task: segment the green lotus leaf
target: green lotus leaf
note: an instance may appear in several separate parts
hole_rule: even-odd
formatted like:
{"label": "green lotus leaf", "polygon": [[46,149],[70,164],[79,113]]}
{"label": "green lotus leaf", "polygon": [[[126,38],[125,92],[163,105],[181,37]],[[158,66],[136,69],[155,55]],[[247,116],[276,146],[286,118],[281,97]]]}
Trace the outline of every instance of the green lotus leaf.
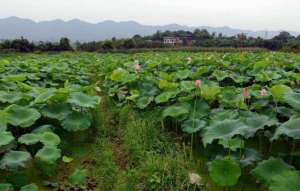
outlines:
{"label": "green lotus leaf", "polygon": [[258,73],[255,75],[255,82],[267,82],[272,80],[272,78],[269,73],[265,72],[266,71],[262,71]]}
{"label": "green lotus leaf", "polygon": [[272,140],[276,140],[277,139],[282,135],[284,135],[290,137],[294,139],[300,139],[300,125],[299,127],[300,122],[300,118],[294,118],[296,119],[291,119],[288,121],[284,123],[276,129],[276,131],[273,137],[272,136]]}
{"label": "green lotus leaf", "polygon": [[276,120],[265,115],[262,115],[254,113],[253,114],[251,113],[252,114],[248,117],[244,118],[244,122],[248,127],[249,128],[245,128],[243,132],[244,137],[248,138],[253,137],[258,130],[262,130],[263,129],[267,126],[277,125],[277,121]]}
{"label": "green lotus leaf", "polygon": [[189,134],[191,134],[201,131],[206,125],[206,121],[201,120],[197,119],[187,119],[189,120],[184,121],[182,125],[182,129],[184,133],[185,132]]}
{"label": "green lotus leaf", "polygon": [[85,185],[86,181],[87,174],[87,170],[85,169],[77,169],[69,176],[68,180],[71,184],[75,186],[76,185],[81,186]]}
{"label": "green lotus leaf", "polygon": [[137,90],[131,90],[130,92],[130,96],[127,96],[126,99],[128,100],[132,100],[130,101],[136,102],[140,95],[140,92]]}
{"label": "green lotus leaf", "polygon": [[40,136],[36,134],[30,133],[29,134],[25,134],[18,138],[18,142],[22,144],[28,145],[32,145],[38,143],[40,140]]}
{"label": "green lotus leaf", "polygon": [[41,134],[39,134],[40,138],[40,141],[46,146],[55,146],[59,145],[61,141],[59,136],[52,132],[45,132]]}
{"label": "green lotus leaf", "polygon": [[233,186],[237,184],[238,180],[241,175],[241,170],[239,164],[232,160],[228,159],[222,159],[218,160],[213,160],[209,166],[209,172],[210,176],[214,182],[221,186],[225,187],[226,186]]}
{"label": "green lotus leaf", "polygon": [[69,163],[73,161],[74,159],[70,157],[64,156],[63,155],[62,160],[64,163]]}
{"label": "green lotus leaf", "polygon": [[272,65],[272,62],[269,60],[261,60],[263,61],[259,61],[254,64],[253,67],[254,70],[257,71],[267,68],[269,65]]}
{"label": "green lotus leaf", "polygon": [[182,106],[170,106],[166,108],[163,112],[163,116],[164,118],[167,117],[171,117],[176,118],[184,115],[189,113],[188,109],[186,107]]}
{"label": "green lotus leaf", "polygon": [[74,92],[70,94],[70,99],[69,97],[68,103],[70,103],[79,106],[79,107],[94,108],[100,103],[100,97],[98,96],[91,96],[81,92]]}
{"label": "green lotus leaf", "polygon": [[238,88],[226,87],[228,88],[224,88],[220,94],[218,96],[218,100],[220,103],[222,107],[227,108],[235,108],[244,109],[247,107],[244,101],[244,99],[242,95],[241,90],[237,89]]}
{"label": "green lotus leaf", "polygon": [[13,186],[10,184],[0,184],[0,191],[13,191]]}
{"label": "green lotus leaf", "polygon": [[162,89],[176,89],[179,85],[179,84],[172,82],[170,82],[166,80],[160,80],[159,83],[159,88]]}
{"label": "green lotus leaf", "polygon": [[222,139],[219,140],[219,144],[223,146],[225,148],[229,149],[233,151],[237,151],[235,150],[244,148],[245,145],[244,140],[240,139],[242,138],[236,137],[231,139],[226,140]]}
{"label": "green lotus leaf", "polygon": [[260,160],[261,160],[261,156],[259,152],[253,149],[248,149],[246,148],[240,161],[241,166],[244,167],[251,165],[252,165],[256,162]]}
{"label": "green lotus leaf", "polygon": [[189,110],[190,110],[190,118],[193,118],[200,119],[209,115],[210,110],[210,106],[203,100],[195,100],[191,102],[191,106]]}
{"label": "green lotus leaf", "polygon": [[0,168],[3,169],[13,170],[17,169],[21,167],[21,168],[25,168],[30,160],[31,160],[31,156],[30,153],[23,151],[10,151],[5,154],[0,162]]}
{"label": "green lotus leaf", "polygon": [[218,81],[222,81],[226,78],[231,76],[231,75],[228,71],[216,70],[215,70],[212,75],[212,76],[216,77]]}
{"label": "green lotus leaf", "polygon": [[298,171],[285,171],[275,176],[274,176],[271,181],[269,188],[270,191],[298,191],[300,187],[300,172]]}
{"label": "green lotus leaf", "polygon": [[8,92],[0,91],[0,102],[5,103],[15,103],[22,99],[23,97],[21,93],[19,92]]}
{"label": "green lotus leaf", "polygon": [[8,82],[22,82],[26,80],[26,75],[24,74],[16,74],[14,75],[10,75],[3,77],[3,81]]}
{"label": "green lotus leaf", "polygon": [[12,105],[5,109],[5,110],[7,113],[8,123],[9,123],[14,126],[19,126],[23,128],[26,128],[32,126],[35,122],[35,121],[39,119],[41,115],[40,114],[36,109],[26,107],[17,105]]}
{"label": "green lotus leaf", "polygon": [[153,97],[149,96],[151,97],[147,96],[145,96],[138,98],[138,99],[136,103],[138,108],[140,109],[144,109],[153,101]]}
{"label": "green lotus leaf", "polygon": [[3,131],[5,131],[7,128],[8,119],[7,114],[5,111],[1,110],[0,111],[0,132]]}
{"label": "green lotus leaf", "polygon": [[136,80],[137,78],[138,77],[134,74],[131,74],[127,71],[121,68],[117,68],[119,69],[114,70],[111,75],[110,78],[112,80],[118,82],[124,83],[128,83]]}
{"label": "green lotus leaf", "polygon": [[290,166],[280,159],[271,157],[267,160],[265,160],[259,163],[256,167],[256,168],[251,171],[251,174],[255,176],[259,181],[267,185],[269,185],[274,177],[275,176],[283,173],[286,171],[292,170],[293,168],[294,167]]}
{"label": "green lotus leaf", "polygon": [[189,78],[192,74],[193,73],[189,70],[185,69],[186,70],[180,70],[175,73],[175,78],[178,79],[183,80]]}
{"label": "green lotus leaf", "polygon": [[41,111],[42,115],[49,118],[53,119],[62,120],[68,115],[72,112],[71,108],[69,104],[61,103],[59,104],[54,104],[45,106]]}
{"label": "green lotus leaf", "polygon": [[31,184],[21,187],[20,191],[38,191],[38,186],[34,184]]}
{"label": "green lotus leaf", "polygon": [[296,113],[298,112],[296,111],[295,110],[284,106],[279,106],[281,107],[277,107],[276,112],[285,117],[289,118],[295,114]]}
{"label": "green lotus leaf", "polygon": [[289,92],[285,94],[284,97],[284,101],[288,104],[293,108],[298,111],[300,111],[300,95],[299,93]]}
{"label": "green lotus leaf", "polygon": [[237,119],[239,114],[236,110],[229,110],[217,109],[212,111],[212,115],[210,117],[211,120],[210,123],[213,123],[221,121],[228,119],[234,120],[232,119]]}
{"label": "green lotus leaf", "polygon": [[155,98],[155,102],[159,104],[160,103],[165,103],[169,101],[169,99],[174,98],[175,98],[178,93],[178,91],[168,91],[164,92],[159,95]]}
{"label": "green lotus leaf", "polygon": [[188,92],[189,92],[193,91],[196,87],[194,82],[192,81],[181,81],[180,83],[180,87],[181,91]]}
{"label": "green lotus leaf", "polygon": [[215,100],[216,100],[217,96],[221,91],[221,88],[219,86],[215,85],[209,85],[205,84],[201,86],[201,96],[206,100],[211,102]]}
{"label": "green lotus leaf", "polygon": [[62,127],[68,131],[80,131],[88,129],[91,125],[91,120],[90,116],[77,112],[73,112],[73,113],[67,116],[62,122]]}
{"label": "green lotus leaf", "polygon": [[41,161],[48,163],[48,164],[52,164],[56,162],[61,156],[61,150],[54,146],[45,146],[37,152],[35,156],[35,158]]}
{"label": "green lotus leaf", "polygon": [[54,89],[46,89],[48,90],[44,91],[35,98],[34,103],[45,103],[51,99],[55,94],[56,90]]}
{"label": "green lotus leaf", "polygon": [[236,135],[240,135],[243,136],[243,133],[248,127],[243,123],[239,120],[225,120],[223,121],[217,122],[210,125],[206,127],[202,136],[203,137],[202,142],[203,140],[204,145],[209,144],[210,144],[214,141],[213,140],[219,139],[226,140],[230,139]]}
{"label": "green lotus leaf", "polygon": [[14,141],[14,137],[11,132],[1,131],[0,132],[0,148],[3,146],[5,146],[12,143]]}
{"label": "green lotus leaf", "polygon": [[270,90],[275,100],[275,101],[279,102],[283,102],[284,100],[285,94],[287,94],[293,91],[292,90],[290,87],[289,87],[285,85],[276,85],[272,87],[271,88]]}
{"label": "green lotus leaf", "polygon": [[159,95],[159,89],[154,83],[150,82],[145,81],[147,82],[142,82],[137,85],[139,89],[140,93],[140,96],[155,97],[158,93]]}
{"label": "green lotus leaf", "polygon": [[53,126],[48,124],[49,125],[43,125],[33,130],[32,133],[37,134],[41,134],[47,132],[53,132],[54,127]]}

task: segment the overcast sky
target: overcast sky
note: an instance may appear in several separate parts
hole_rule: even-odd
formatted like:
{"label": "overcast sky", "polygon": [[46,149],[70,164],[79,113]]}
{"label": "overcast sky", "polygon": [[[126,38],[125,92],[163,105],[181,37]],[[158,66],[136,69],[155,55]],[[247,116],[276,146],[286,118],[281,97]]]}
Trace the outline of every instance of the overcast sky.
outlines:
{"label": "overcast sky", "polygon": [[95,23],[100,21],[107,20],[123,21],[134,20],[143,24],[149,24],[153,25],[174,23],[195,26],[227,26],[244,29],[261,30],[285,30],[300,31],[300,0],[0,0],[0,18],[15,16],[32,19],[36,21],[58,19],[69,20],[75,18]]}

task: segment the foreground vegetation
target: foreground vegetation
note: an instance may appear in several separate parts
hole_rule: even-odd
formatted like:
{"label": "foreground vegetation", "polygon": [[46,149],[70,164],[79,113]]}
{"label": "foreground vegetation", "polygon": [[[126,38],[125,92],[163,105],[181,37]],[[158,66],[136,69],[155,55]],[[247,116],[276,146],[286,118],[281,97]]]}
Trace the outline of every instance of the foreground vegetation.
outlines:
{"label": "foreground vegetation", "polygon": [[171,53],[111,54],[69,53],[48,55],[44,54],[25,54],[1,55],[0,62],[0,119],[0,173],[4,175],[0,177],[0,190],[75,190],[206,190],[210,191],[229,190],[253,190],[294,191],[298,190],[300,180],[299,165],[299,128],[300,94],[299,90],[300,74],[300,56],[296,54],[262,52],[258,53],[195,53],[173,52]]}

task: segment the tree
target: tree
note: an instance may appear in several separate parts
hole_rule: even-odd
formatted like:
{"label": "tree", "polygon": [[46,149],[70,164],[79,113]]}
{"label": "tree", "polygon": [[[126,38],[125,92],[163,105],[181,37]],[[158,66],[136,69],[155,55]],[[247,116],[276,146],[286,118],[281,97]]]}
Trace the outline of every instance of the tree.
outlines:
{"label": "tree", "polygon": [[114,48],[112,41],[107,40],[107,41],[104,42],[102,48],[105,50],[113,50]]}
{"label": "tree", "polygon": [[134,39],[126,39],[123,44],[123,47],[126,49],[131,49],[136,47],[136,43]]}
{"label": "tree", "polygon": [[195,31],[193,33],[193,38],[196,40],[207,40],[212,38],[212,37],[206,29],[201,30],[197,29],[195,29]]}
{"label": "tree", "polygon": [[274,37],[273,40],[278,40],[284,42],[286,42],[294,38],[296,38],[289,33],[290,32],[283,31],[281,32],[280,33],[280,34]]}
{"label": "tree", "polygon": [[70,40],[67,38],[63,37],[62,39],[61,37],[59,44],[60,50],[65,51],[72,50],[72,48],[70,44]]}

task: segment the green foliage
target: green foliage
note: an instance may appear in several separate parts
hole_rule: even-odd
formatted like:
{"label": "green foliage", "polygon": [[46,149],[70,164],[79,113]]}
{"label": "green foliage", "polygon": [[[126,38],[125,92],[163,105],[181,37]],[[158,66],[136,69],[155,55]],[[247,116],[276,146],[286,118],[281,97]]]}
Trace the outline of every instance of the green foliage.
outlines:
{"label": "green foliage", "polygon": [[227,186],[233,186],[237,184],[238,180],[241,175],[241,170],[239,166],[234,160],[228,159],[221,159],[212,161],[209,167],[209,172],[211,177],[213,181],[219,185],[224,187]]}
{"label": "green foliage", "polygon": [[270,191],[295,191],[299,190],[300,184],[300,172],[298,171],[285,171],[281,173],[276,175],[275,175],[271,182],[269,187]]}
{"label": "green foliage", "polygon": [[61,150],[57,148],[54,146],[45,146],[37,152],[35,156],[36,159],[43,162],[50,164],[52,164],[56,162],[61,156]]}
{"label": "green foliage", "polygon": [[73,112],[73,113],[67,116],[62,122],[62,127],[68,131],[80,131],[85,130],[89,128],[91,124],[91,121],[90,116],[77,112]]}
{"label": "green foliage", "polygon": [[0,148],[3,146],[7,145],[13,142],[14,140],[14,138],[11,132],[1,131],[0,132]]}
{"label": "green foliage", "polygon": [[90,96],[81,92],[73,92],[75,93],[71,93],[68,102],[75,105],[80,106],[78,107],[95,108],[100,102],[100,97],[96,96]]}
{"label": "green foliage", "polygon": [[36,109],[25,107],[17,105],[12,105],[7,108],[6,107],[7,117],[7,122],[15,126],[19,126],[23,128],[25,128],[29,127],[35,123],[35,121],[39,119],[41,115],[40,114]]}
{"label": "green foliage", "polygon": [[114,70],[111,75],[110,78],[111,80],[122,83],[126,83],[131,82],[135,80],[136,80],[136,76],[134,74],[130,74],[128,71],[121,68],[117,68],[119,69]]}
{"label": "green foliage", "polygon": [[244,130],[248,127],[239,120],[226,120],[222,122],[217,122],[207,127],[206,128],[203,134],[203,142],[205,145],[208,144],[212,143],[213,140],[220,139],[226,140],[230,139],[236,135],[242,135]]}
{"label": "green foliage", "polygon": [[163,112],[163,117],[171,117],[176,118],[189,113],[188,109],[186,107],[182,106],[169,106],[171,107],[167,107]]}
{"label": "green foliage", "polygon": [[280,102],[284,101],[285,94],[290,93],[292,91],[291,88],[285,85],[276,85],[272,87],[271,88],[270,90],[275,100],[275,101]]}
{"label": "green foliage", "polygon": [[21,187],[20,191],[38,191],[38,189],[37,185],[33,184],[31,184]]}
{"label": "green foliage", "polygon": [[288,121],[284,123],[278,128],[277,128],[275,133],[273,137],[272,136],[272,140],[276,140],[277,139],[282,135],[284,135],[290,137],[294,139],[300,139],[300,129],[299,125],[300,121],[300,118],[294,118],[296,119],[291,119]]}
{"label": "green foliage", "polygon": [[282,174],[286,171],[293,169],[293,168],[280,159],[277,159],[272,157],[267,160],[260,162],[255,169],[254,168],[251,172],[258,180],[267,185],[271,185],[270,184],[274,176]]}
{"label": "green foliage", "polygon": [[28,164],[30,161],[32,157],[31,157],[30,153],[23,151],[10,151],[5,154],[0,162],[0,167],[1,169],[14,170],[21,168],[25,168]]}
{"label": "green foliage", "polygon": [[41,111],[42,115],[49,118],[53,119],[62,120],[68,115],[72,112],[71,109],[70,105],[69,105],[65,103],[61,103],[57,104],[53,104],[45,106]]}
{"label": "green foliage", "polygon": [[73,185],[77,185],[81,186],[85,185],[86,181],[87,174],[87,170],[85,169],[75,169],[75,171],[69,176],[68,181]]}
{"label": "green foliage", "polygon": [[219,86],[215,85],[208,85],[204,84],[201,88],[201,95],[204,99],[209,101],[211,102],[217,99],[217,95],[221,92],[221,88]]}
{"label": "green foliage", "polygon": [[13,191],[13,186],[10,184],[0,184],[0,191]]}

